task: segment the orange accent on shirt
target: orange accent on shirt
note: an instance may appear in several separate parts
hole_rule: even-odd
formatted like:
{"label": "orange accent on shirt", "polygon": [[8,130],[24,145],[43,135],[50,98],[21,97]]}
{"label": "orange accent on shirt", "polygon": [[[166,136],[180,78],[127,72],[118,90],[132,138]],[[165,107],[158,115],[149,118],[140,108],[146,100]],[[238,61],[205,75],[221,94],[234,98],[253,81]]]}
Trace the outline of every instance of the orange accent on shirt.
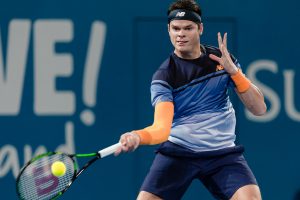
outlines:
{"label": "orange accent on shirt", "polygon": [[148,145],[152,145],[161,143],[167,140],[169,136],[171,129],[174,113],[174,107],[173,102],[161,102],[157,104],[156,104],[155,108],[154,117],[154,121],[152,125],[143,129],[133,131],[136,133],[140,136],[141,140],[141,144]]}
{"label": "orange accent on shirt", "polygon": [[223,70],[225,68],[221,65],[217,65],[216,70],[217,71]]}

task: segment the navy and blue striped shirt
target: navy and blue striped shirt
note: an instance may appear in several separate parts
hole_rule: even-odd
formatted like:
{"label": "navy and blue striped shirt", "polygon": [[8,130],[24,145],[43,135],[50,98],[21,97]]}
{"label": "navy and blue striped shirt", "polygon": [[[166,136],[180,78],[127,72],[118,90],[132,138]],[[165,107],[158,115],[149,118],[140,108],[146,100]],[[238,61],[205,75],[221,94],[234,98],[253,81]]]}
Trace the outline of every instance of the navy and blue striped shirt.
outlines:
{"label": "navy and blue striped shirt", "polygon": [[[228,94],[228,88],[233,88],[234,84],[229,75],[218,63],[209,58],[209,54],[221,56],[219,49],[208,45],[201,45],[201,55],[198,59],[188,60],[180,58],[173,53],[164,61],[153,76],[151,87],[151,95],[152,105],[154,106],[159,102],[169,101],[174,103],[174,117],[170,135],[168,140],[174,143],[197,152],[216,150],[225,148],[235,146],[235,129],[236,123],[235,112],[230,101]],[[240,66],[236,59],[232,56],[233,61],[239,68]]]}

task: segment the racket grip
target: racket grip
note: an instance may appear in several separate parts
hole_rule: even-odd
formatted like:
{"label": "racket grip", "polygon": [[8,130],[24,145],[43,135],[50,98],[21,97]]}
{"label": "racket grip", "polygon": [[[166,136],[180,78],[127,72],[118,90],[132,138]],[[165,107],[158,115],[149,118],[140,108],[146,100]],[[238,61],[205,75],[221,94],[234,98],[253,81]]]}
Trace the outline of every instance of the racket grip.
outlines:
{"label": "racket grip", "polygon": [[99,151],[98,150],[98,154],[99,154],[101,158],[108,156],[112,154],[120,147],[121,147],[121,143],[117,143],[115,144],[110,146]]}

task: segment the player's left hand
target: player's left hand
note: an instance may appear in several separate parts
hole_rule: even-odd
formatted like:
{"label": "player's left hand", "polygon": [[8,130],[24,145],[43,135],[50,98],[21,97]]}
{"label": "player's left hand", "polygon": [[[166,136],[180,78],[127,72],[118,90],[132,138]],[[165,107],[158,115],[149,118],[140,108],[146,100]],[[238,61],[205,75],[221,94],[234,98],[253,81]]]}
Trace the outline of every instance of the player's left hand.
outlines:
{"label": "player's left hand", "polygon": [[224,67],[225,70],[231,75],[233,75],[238,72],[238,68],[237,67],[233,62],[227,48],[227,33],[224,34],[223,39],[222,38],[220,32],[218,34],[218,42],[219,48],[221,52],[222,56],[221,57],[215,56],[217,55],[210,54],[209,57],[213,60],[217,62]]}

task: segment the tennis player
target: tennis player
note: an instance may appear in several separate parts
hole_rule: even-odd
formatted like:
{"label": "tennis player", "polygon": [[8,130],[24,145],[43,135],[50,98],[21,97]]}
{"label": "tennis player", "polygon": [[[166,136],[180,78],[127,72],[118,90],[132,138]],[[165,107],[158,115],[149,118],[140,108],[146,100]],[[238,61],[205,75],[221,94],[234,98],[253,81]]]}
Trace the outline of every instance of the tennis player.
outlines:
{"label": "tennis player", "polygon": [[227,33],[222,36],[219,32],[217,36],[218,48],[201,44],[200,39],[204,29],[202,23],[200,6],[193,0],[177,0],[171,4],[168,10],[168,30],[171,41],[174,47],[174,51],[161,65],[152,77],[151,92],[152,103],[155,109],[154,116],[154,124],[141,130],[135,130],[124,134],[119,138],[123,146],[117,150],[116,155],[122,152],[134,151],[139,145],[148,145],[161,144],[158,149],[155,158],[138,196],[138,200],[180,200],[194,179],[200,180],[216,199],[229,200],[258,200],[262,198],[257,182],[243,155],[243,147],[235,144],[236,137],[235,133],[236,119],[235,112],[228,95],[228,90],[233,88],[247,109],[255,115],[262,115],[267,111],[263,95],[257,87],[244,75],[238,62],[227,50]]}

